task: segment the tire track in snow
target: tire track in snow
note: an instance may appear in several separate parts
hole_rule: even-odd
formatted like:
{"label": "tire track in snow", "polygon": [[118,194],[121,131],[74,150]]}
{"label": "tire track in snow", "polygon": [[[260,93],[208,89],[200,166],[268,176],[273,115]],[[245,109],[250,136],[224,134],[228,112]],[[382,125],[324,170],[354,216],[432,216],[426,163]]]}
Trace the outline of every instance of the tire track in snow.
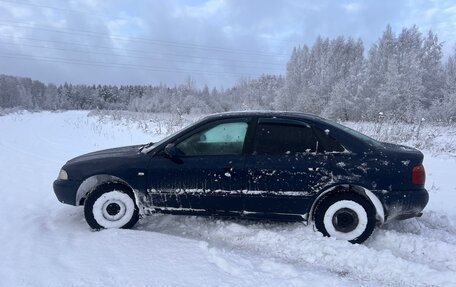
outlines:
{"label": "tire track in snow", "polygon": [[[311,227],[305,227],[301,224],[255,223],[242,221],[218,220],[203,218],[171,216],[167,215],[155,215],[143,220],[138,228],[151,231],[155,231],[205,241],[214,246],[221,248],[238,249],[269,258],[273,258],[290,264],[304,266],[311,266],[318,270],[325,270],[359,282],[387,284],[409,286],[447,286],[456,285],[456,279],[453,275],[456,264],[450,253],[456,248],[448,243],[436,241],[428,243],[419,243],[421,239],[417,236],[413,243],[416,248],[429,248],[429,252],[421,256],[425,257],[438,250],[439,252],[431,257],[418,261],[419,249],[413,254],[413,249],[398,251],[409,243],[415,236],[401,234],[389,230],[377,232],[375,240],[365,245],[353,245],[347,242],[324,238],[319,233],[315,233]],[[399,244],[392,244],[395,239]]]}
{"label": "tire track in snow", "polygon": [[0,144],[1,147],[9,151],[9,154],[13,155],[16,157],[19,155],[25,156],[28,160],[32,159],[36,159],[37,160],[51,163],[60,164],[61,162],[48,157],[39,155],[39,154],[24,150],[13,145],[7,144],[6,141],[1,141]]}
{"label": "tire track in snow", "polygon": [[378,251],[386,251],[390,252],[396,256],[412,262],[416,262],[440,271],[451,271],[456,272],[456,262],[453,258],[456,253],[456,245],[437,240],[429,239],[424,239],[418,235],[397,232],[393,230],[379,230],[366,244],[368,247],[373,248]]}
{"label": "tire track in snow", "polygon": [[456,245],[456,217],[447,216],[433,211],[429,211],[424,213],[422,217],[403,221],[392,221],[380,229],[393,230],[399,233],[413,234],[422,238],[423,238],[441,241],[451,244]]}
{"label": "tire track in snow", "polygon": [[454,224],[455,220],[452,220],[447,216],[432,211],[424,213],[423,217],[410,220],[392,222],[377,230],[373,235],[366,243],[366,245],[379,251],[383,250],[392,252],[395,255],[411,261],[416,262],[430,266],[434,269],[444,271],[452,271],[456,272],[456,261],[454,257],[456,254],[456,229]]}

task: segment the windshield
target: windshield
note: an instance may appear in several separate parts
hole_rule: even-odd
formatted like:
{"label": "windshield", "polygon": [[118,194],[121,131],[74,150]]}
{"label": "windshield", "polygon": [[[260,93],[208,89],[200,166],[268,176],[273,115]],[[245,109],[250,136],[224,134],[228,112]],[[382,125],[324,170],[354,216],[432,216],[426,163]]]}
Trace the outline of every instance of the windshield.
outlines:
{"label": "windshield", "polygon": [[159,146],[170,139],[171,138],[175,135],[177,134],[177,132],[167,136],[159,141],[154,143],[155,142],[151,142],[145,145],[141,148],[141,152],[143,153],[147,153],[154,149],[155,147]]}
{"label": "windshield", "polygon": [[183,129],[177,131],[165,137],[157,142],[153,143],[152,142],[145,145],[141,148],[141,152],[143,153],[147,153],[159,146],[168,141],[172,138],[178,134],[183,132],[190,128],[191,128],[196,125],[203,121],[206,118],[201,118],[203,119],[198,120],[192,124],[190,125],[189,125]]}

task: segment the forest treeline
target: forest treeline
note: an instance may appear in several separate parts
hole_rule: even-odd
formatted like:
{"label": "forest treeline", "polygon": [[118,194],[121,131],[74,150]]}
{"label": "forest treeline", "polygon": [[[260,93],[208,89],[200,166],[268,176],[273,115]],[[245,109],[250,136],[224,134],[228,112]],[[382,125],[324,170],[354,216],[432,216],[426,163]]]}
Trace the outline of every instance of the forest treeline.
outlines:
{"label": "forest treeline", "polygon": [[304,45],[294,48],[286,68],[286,75],[262,75],[257,78],[246,78],[239,80],[233,87],[222,89],[204,87],[198,88],[191,79],[180,85],[173,86],[161,85],[75,85],[67,83],[61,85],[47,84],[27,78],[4,75],[0,75],[0,107],[7,108],[16,107],[37,110],[95,109],[182,113],[207,113],[233,110],[262,109],[302,111],[346,121],[376,121],[380,117],[403,122],[415,122],[423,119],[451,123],[456,122],[456,48],[445,60],[442,52],[443,44],[432,30],[423,35],[416,26],[404,28],[397,36],[388,25],[380,38],[366,51],[362,41],[340,36],[333,39],[318,37],[311,46]]}

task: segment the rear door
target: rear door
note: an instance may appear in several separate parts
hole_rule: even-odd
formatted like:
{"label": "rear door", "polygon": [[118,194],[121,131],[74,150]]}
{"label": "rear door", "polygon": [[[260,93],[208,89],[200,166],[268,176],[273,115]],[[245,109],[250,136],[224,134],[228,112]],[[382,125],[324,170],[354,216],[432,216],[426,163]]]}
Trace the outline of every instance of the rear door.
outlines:
{"label": "rear door", "polygon": [[327,160],[327,155],[323,154],[316,135],[309,124],[300,120],[281,118],[259,118],[255,129],[252,148],[246,159],[246,166],[248,181],[248,189],[243,192],[243,198],[244,210],[252,212],[305,214],[310,203],[311,199],[319,189],[321,183],[330,181],[330,166]]}

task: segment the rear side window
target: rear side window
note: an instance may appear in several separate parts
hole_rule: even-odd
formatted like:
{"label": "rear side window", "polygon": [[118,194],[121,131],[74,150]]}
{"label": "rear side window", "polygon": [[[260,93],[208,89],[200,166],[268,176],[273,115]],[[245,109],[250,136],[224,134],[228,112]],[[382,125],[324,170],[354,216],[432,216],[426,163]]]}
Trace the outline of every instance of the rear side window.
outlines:
{"label": "rear side window", "polygon": [[337,140],[332,137],[328,129],[327,132],[326,132],[318,128],[314,128],[314,130],[318,137],[320,141],[322,149],[326,152],[343,152],[346,150],[345,149]]}
{"label": "rear side window", "polygon": [[276,123],[259,123],[254,140],[254,154],[264,154],[271,155],[286,154],[307,153],[316,151],[318,142],[311,128],[307,126]]}

